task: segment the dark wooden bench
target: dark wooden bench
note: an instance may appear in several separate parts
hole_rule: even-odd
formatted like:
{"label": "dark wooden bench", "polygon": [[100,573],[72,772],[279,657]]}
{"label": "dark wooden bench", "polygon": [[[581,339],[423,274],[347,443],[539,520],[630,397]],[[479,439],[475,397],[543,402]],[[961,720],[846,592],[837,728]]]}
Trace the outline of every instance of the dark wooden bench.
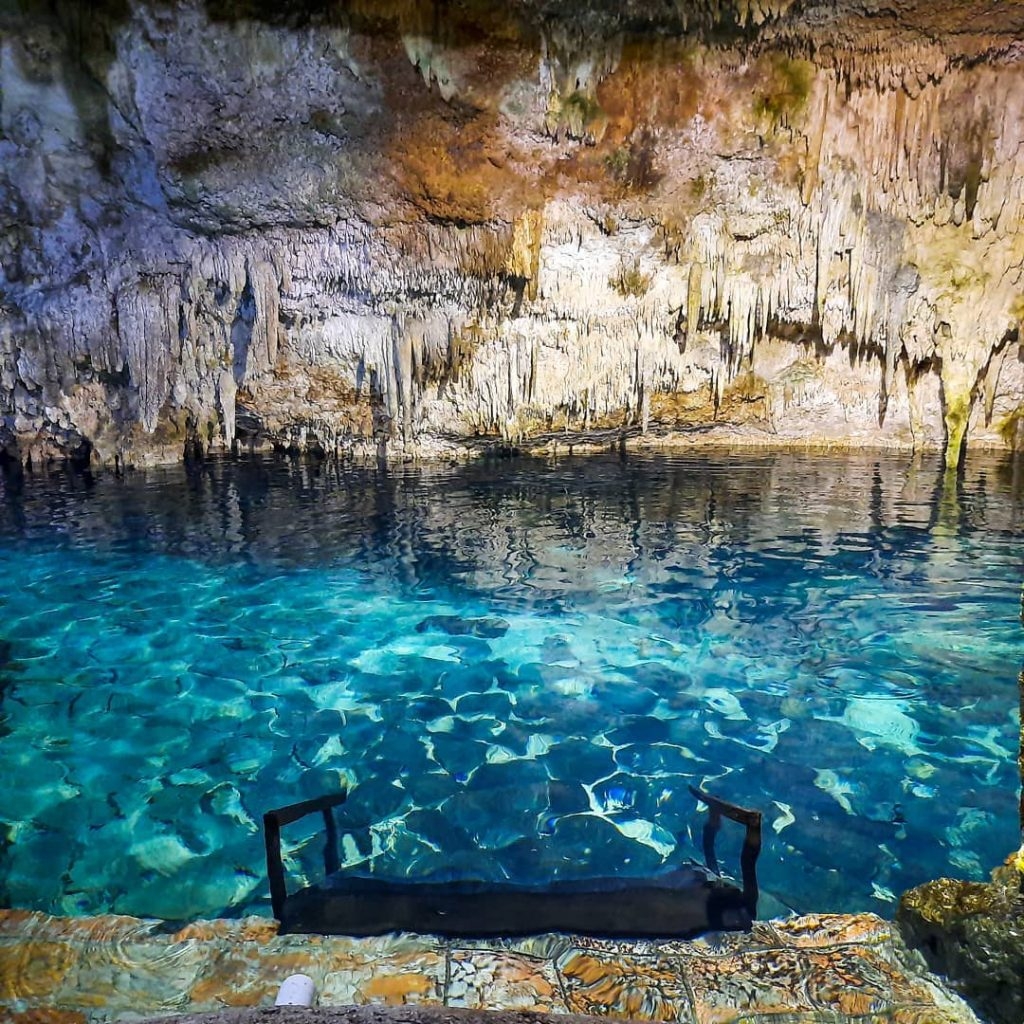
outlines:
{"label": "dark wooden bench", "polygon": [[[691,787],[690,792],[710,809],[702,834],[705,865],[690,863],[650,878],[613,877],[551,881],[543,885],[522,885],[509,882],[400,880],[358,876],[340,869],[335,808],[346,800],[345,792],[309,800],[266,812],[264,822],[268,874],[273,912],[281,925],[280,932],[363,936],[405,931],[454,937],[521,936],[555,931],[614,937],[688,937],[708,931],[747,929],[756,916],[758,897],[756,863],[761,847],[761,815]],[[326,834],[324,882],[288,894],[281,852],[280,828],[314,813],[322,813]],[[742,883],[738,885],[720,875],[714,841],[724,817],[746,827],[740,861]]]}

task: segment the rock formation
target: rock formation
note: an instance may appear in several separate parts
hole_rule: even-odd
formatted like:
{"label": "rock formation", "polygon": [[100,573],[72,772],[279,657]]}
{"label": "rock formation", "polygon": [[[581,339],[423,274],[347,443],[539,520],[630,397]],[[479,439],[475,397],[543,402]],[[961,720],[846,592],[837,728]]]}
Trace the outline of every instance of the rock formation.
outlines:
{"label": "rock formation", "polygon": [[0,12],[0,444],[9,456],[137,463],[241,443],[402,454],[455,452],[472,438],[535,444],[602,430],[641,438],[945,448],[951,467],[970,444],[1024,448],[1024,148],[1024,4],[906,0],[886,5],[785,0],[585,0],[270,2],[263,0],[107,0],[100,4],[19,0]]}
{"label": "rock formation", "polygon": [[903,895],[896,919],[908,944],[922,951],[930,967],[948,977],[970,1004],[995,1024],[1017,1024],[1024,1015],[1024,866],[1015,857],[993,872],[991,882],[983,883],[942,878],[918,887]]}

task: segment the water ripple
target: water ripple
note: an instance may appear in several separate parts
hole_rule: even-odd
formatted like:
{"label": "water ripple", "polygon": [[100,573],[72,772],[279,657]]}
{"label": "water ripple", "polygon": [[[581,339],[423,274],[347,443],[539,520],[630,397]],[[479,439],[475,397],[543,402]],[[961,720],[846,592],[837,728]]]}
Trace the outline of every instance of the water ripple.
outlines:
{"label": "water ripple", "polygon": [[[0,895],[6,903],[63,913],[116,912],[176,919],[268,909],[257,821],[264,809],[349,785],[341,848],[351,869],[395,876],[532,878],[659,872],[692,855],[702,822],[687,788],[696,783],[773,814],[761,863],[762,887],[781,903],[801,909],[892,911],[886,895],[944,873],[979,877],[1015,843],[1015,679],[1023,648],[1018,618],[1024,498],[1001,463],[982,464],[944,495],[942,468],[892,458],[755,457],[597,459],[387,472],[284,462],[214,462],[191,474],[169,469],[80,488],[71,477],[33,478],[20,493],[0,479],[0,730]],[[290,828],[286,856],[298,878],[314,878],[321,850],[316,821]],[[736,837],[724,831],[723,859],[736,856]]]}

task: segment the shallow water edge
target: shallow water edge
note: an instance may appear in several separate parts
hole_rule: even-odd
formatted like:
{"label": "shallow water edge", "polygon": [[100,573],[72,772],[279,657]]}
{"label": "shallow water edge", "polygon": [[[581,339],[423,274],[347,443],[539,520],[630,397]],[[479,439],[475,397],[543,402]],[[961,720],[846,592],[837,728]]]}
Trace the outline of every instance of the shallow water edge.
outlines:
{"label": "shallow water edge", "polygon": [[[216,441],[209,445],[153,444],[103,457],[92,447],[79,454],[48,455],[34,460],[30,451],[19,457],[0,451],[0,468],[33,472],[67,469],[120,472],[173,466],[188,462],[245,458],[307,458],[360,466],[444,465],[522,456],[553,458],[609,454],[701,454],[718,455],[774,452],[851,455],[896,455],[927,460],[945,452],[945,445],[928,436],[907,439],[787,433],[748,425],[721,423],[681,428],[655,425],[645,432],[638,427],[559,431],[523,436],[482,435],[477,437],[433,436],[405,440],[396,437],[381,441],[350,439],[341,446],[328,449],[315,439],[235,441],[230,447]],[[1024,452],[983,436],[972,440],[966,458],[1024,460]]]}

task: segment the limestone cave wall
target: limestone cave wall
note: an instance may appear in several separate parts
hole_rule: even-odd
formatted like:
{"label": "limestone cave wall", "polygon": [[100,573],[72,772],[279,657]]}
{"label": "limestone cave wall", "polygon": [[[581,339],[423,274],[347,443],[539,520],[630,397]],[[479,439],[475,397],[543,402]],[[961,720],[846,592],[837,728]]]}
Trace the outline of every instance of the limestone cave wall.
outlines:
{"label": "limestone cave wall", "polygon": [[0,8],[0,440],[8,458],[86,457],[102,463],[145,463],[240,443],[390,454],[448,454],[490,442],[540,446],[627,437],[636,443],[721,442],[942,448],[954,465],[965,445],[1024,448],[1024,45],[1024,5],[973,2],[816,3],[793,0],[563,0],[360,0],[274,5],[257,0],[106,0],[99,4],[7,0]]}

